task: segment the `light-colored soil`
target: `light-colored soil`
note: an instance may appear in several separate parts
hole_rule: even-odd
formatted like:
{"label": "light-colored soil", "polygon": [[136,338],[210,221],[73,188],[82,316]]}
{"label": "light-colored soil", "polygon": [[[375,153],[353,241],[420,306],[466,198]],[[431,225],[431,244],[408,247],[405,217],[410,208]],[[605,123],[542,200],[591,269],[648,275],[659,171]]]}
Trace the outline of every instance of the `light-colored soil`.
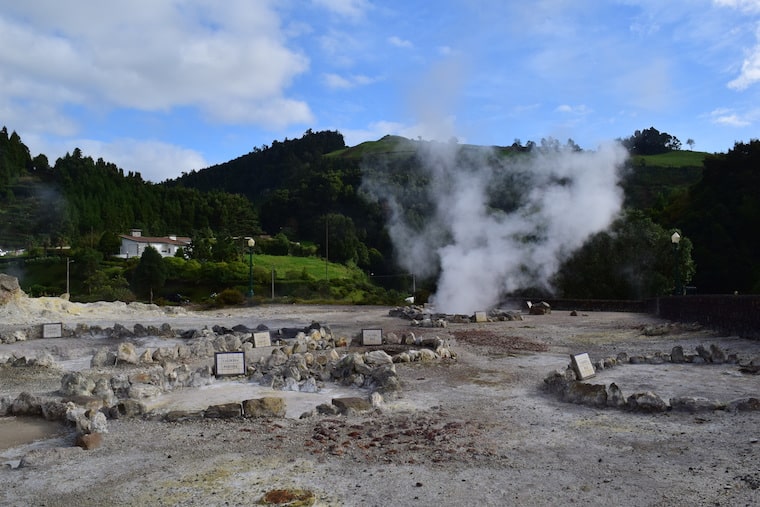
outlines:
{"label": "light-colored soil", "polygon": [[[90,506],[101,505],[253,505],[273,490],[308,491],[317,505],[377,506],[510,505],[756,505],[760,503],[760,413],[718,411],[695,414],[672,412],[651,415],[565,404],[542,389],[547,373],[568,366],[570,354],[588,352],[594,360],[624,352],[631,354],[668,353],[675,344],[692,353],[695,346],[714,344],[743,357],[760,356],[760,343],[677,326],[658,336],[644,336],[644,327],[664,324],[652,316],[636,314],[590,313],[572,317],[564,311],[514,322],[450,325],[445,329],[410,329],[406,321],[389,317],[387,307],[264,306],[251,309],[175,316],[121,315],[110,322],[107,314],[61,317],[60,321],[131,325],[168,322],[177,329],[219,325],[305,326],[314,321],[330,325],[336,333],[355,334],[365,327],[449,339],[458,359],[431,364],[396,365],[404,389],[399,400],[388,400],[380,410],[369,415],[258,420],[207,420],[173,423],[135,419],[111,421],[101,447],[89,452],[70,447],[30,450],[27,467],[0,469],[0,505]],[[599,372],[593,382],[617,382],[626,395],[652,389],[666,399],[683,392],[729,400],[747,393],[760,397],[760,376],[741,376],[735,366],[630,366]],[[50,389],[49,380],[31,378],[23,380],[0,379],[0,395],[23,388]],[[0,346],[0,354],[49,345],[45,339]],[[58,351],[77,347],[76,343],[61,341]]]}

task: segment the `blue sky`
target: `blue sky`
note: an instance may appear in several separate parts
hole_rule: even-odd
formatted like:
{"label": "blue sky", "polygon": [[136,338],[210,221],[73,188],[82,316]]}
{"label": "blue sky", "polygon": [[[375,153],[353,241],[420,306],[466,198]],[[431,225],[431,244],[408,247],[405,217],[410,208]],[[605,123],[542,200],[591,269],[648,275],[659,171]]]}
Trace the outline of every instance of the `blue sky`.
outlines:
{"label": "blue sky", "polygon": [[107,1],[103,0],[0,0],[0,124],[18,132],[33,154],[45,153],[52,161],[77,147],[94,158],[101,157],[156,182],[242,155],[273,141],[299,137],[307,130],[340,130],[349,146],[389,134],[490,145],[508,145],[551,136],[564,142],[570,137],[585,150],[652,126],[686,141],[693,138],[696,151],[725,152],[737,142],[757,138],[760,121],[760,0],[538,0],[531,2],[504,0],[166,0]]}

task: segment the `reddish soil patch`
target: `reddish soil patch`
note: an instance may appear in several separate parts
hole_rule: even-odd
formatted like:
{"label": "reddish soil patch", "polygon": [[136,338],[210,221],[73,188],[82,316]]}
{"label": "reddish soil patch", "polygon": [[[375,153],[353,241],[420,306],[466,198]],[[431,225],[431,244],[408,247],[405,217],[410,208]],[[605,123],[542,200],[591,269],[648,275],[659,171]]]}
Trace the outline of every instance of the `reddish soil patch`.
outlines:
{"label": "reddish soil patch", "polygon": [[546,343],[530,341],[520,337],[514,336],[504,336],[488,330],[475,329],[471,330],[454,331],[451,334],[459,341],[472,345],[480,347],[486,347],[490,353],[529,352],[543,352],[548,351],[549,347]]}

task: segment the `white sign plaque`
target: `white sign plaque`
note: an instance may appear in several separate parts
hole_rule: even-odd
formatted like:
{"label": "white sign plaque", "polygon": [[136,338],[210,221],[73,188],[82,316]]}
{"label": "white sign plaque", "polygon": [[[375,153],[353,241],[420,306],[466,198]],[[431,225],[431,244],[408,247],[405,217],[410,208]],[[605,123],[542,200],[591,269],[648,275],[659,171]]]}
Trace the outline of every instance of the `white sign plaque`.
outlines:
{"label": "white sign plaque", "polygon": [[254,348],[267,347],[271,347],[271,336],[269,331],[262,331],[260,332],[253,332]]}
{"label": "white sign plaque", "polygon": [[587,352],[581,354],[573,355],[571,356],[572,366],[576,373],[579,380],[583,380],[595,376],[595,370]]}
{"label": "white sign plaque", "polygon": [[217,352],[215,355],[215,376],[245,375],[245,356],[244,352]]}
{"label": "white sign plaque", "polygon": [[369,345],[382,345],[382,329],[362,329],[362,344],[366,346]]}
{"label": "white sign plaque", "polygon": [[487,313],[484,311],[476,311],[475,314],[475,322],[480,323],[487,322]]}
{"label": "white sign plaque", "polygon": [[47,323],[42,325],[42,338],[58,338],[62,337],[62,323]]}

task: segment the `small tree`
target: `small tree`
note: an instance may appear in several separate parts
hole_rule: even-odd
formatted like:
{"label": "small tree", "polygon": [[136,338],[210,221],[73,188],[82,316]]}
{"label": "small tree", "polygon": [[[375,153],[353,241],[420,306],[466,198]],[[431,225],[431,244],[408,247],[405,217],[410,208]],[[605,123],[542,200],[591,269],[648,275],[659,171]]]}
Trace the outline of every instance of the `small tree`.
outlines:
{"label": "small tree", "polygon": [[135,270],[133,282],[135,292],[140,295],[149,297],[149,300],[152,304],[154,292],[159,290],[165,285],[167,274],[167,270],[162,257],[158,251],[154,248],[149,246],[145,249]]}

